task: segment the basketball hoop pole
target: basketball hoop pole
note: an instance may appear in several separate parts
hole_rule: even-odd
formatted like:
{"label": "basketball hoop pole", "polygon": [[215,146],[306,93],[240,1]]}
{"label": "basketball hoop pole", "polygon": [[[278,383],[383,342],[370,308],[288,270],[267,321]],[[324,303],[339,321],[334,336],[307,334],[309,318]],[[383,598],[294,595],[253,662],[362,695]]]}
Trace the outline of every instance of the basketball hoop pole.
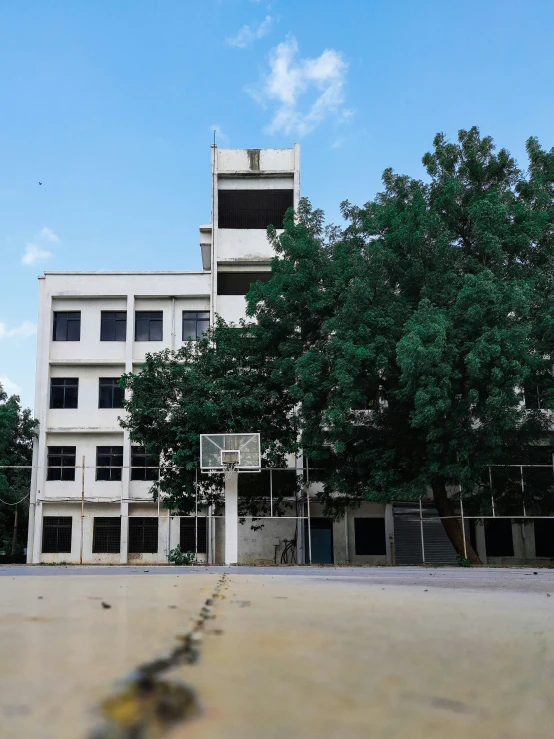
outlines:
{"label": "basketball hoop pole", "polygon": [[238,562],[238,472],[234,469],[225,475],[225,565],[236,565]]}

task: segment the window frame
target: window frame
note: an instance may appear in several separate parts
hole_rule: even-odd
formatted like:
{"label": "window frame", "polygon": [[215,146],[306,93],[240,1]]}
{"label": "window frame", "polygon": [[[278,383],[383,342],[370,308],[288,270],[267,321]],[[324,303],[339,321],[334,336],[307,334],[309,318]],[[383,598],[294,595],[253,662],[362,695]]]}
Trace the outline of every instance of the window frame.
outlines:
{"label": "window frame", "polygon": [[[78,409],[79,389],[79,378],[66,378],[50,377],[50,401],[49,408],[59,410]],[[62,405],[54,405],[54,388],[63,388],[62,397]],[[75,405],[67,405],[67,389],[71,390],[75,390]]]}
{"label": "window frame", "polygon": [[[126,341],[127,327],[127,311],[101,311],[100,332],[100,341],[113,342],[122,342]],[[117,338],[118,330],[118,324],[123,324],[123,338]],[[113,321],[113,332],[107,330],[104,321]],[[113,333],[113,338],[106,338],[106,334]]]}
{"label": "window frame", "polygon": [[[154,311],[135,311],[135,322],[134,331],[135,342],[142,342],[163,341],[163,310],[158,310]],[[139,321],[148,321],[148,338],[138,338],[137,334]],[[160,323],[161,333],[160,338],[152,338],[152,332],[153,324],[157,324]],[[161,318],[157,318],[158,314]]]}
{"label": "window frame", "polygon": [[[52,341],[71,342],[76,342],[80,341],[81,325],[81,310],[77,311],[53,311],[52,337]],[[68,338],[70,323],[78,323],[78,328],[77,332],[78,338]],[[59,327],[57,323],[63,321],[65,322],[65,332],[59,332],[61,333],[65,333],[65,338],[60,338],[57,336]],[[72,317],[74,316],[78,316],[78,318]]]}
{"label": "window frame", "polygon": [[[115,516],[103,517],[95,516],[93,520],[93,531],[92,554],[119,554],[121,550],[121,516]],[[114,536],[115,541],[110,541],[110,536]],[[105,541],[101,540],[104,533]]]}
{"label": "window frame", "polygon": [[[123,446],[117,445],[96,445],[96,480],[101,481],[112,482],[116,481],[120,482],[122,480],[123,458]],[[104,457],[108,458],[109,464],[100,464],[100,457]]]}
{"label": "window frame", "polygon": [[[47,446],[47,470],[46,481],[75,481],[76,457],[76,447],[65,445],[54,445],[52,446]],[[73,464],[64,464],[65,458],[72,458]],[[61,463],[58,465],[51,463],[59,457]],[[62,450],[58,452],[52,450]],[[73,450],[72,452],[67,450]]]}
{"label": "window frame", "polygon": [[[119,386],[118,383],[121,378],[103,377],[99,377],[98,404],[98,408],[107,409],[120,409],[124,408],[125,398],[125,390]],[[103,387],[111,390],[111,405],[102,405],[102,389]],[[121,393],[121,405],[115,405],[115,392],[116,390]]]}
{"label": "window frame", "polygon": [[130,516],[128,520],[129,521],[128,538],[128,554],[153,553],[158,553],[159,547],[159,521],[158,517],[135,516]]}
{"label": "window frame", "polygon": [[[45,554],[56,553],[71,553],[72,537],[72,526],[73,516],[43,516],[42,546],[41,552]],[[68,543],[65,537],[60,545],[60,538],[68,536]],[[47,542],[49,538],[53,543]],[[55,535],[51,535],[54,529]]]}
{"label": "window frame", "polygon": [[[206,331],[209,330],[210,324],[210,310],[182,310],[182,341],[198,341]],[[195,336],[185,336],[185,321],[195,324]],[[206,324],[206,329],[199,332],[199,323]],[[206,316],[202,318],[199,318],[200,315]]]}
{"label": "window frame", "polygon": [[[154,456],[147,452],[144,446],[131,445],[131,468],[130,481],[136,481],[157,482],[159,474],[159,460],[156,460]],[[137,460],[144,460],[144,464],[136,464]],[[148,461],[156,463],[154,464],[147,464]]]}
{"label": "window frame", "polygon": [[[180,520],[179,541],[182,551],[188,551],[195,552],[195,546],[187,547],[185,539],[189,535],[192,539],[192,543],[196,545],[195,524],[195,516],[183,516]],[[198,523],[197,554],[207,554],[207,516],[197,516]]]}

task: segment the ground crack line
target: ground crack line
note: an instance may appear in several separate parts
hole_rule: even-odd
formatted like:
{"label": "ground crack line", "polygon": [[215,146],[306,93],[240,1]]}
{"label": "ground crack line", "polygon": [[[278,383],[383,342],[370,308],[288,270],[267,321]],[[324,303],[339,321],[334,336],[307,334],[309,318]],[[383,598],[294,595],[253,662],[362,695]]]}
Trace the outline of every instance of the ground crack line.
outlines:
{"label": "ground crack line", "polygon": [[215,617],[213,612],[215,602],[222,597],[222,590],[226,587],[227,573],[223,573],[211,595],[202,606],[191,630],[176,638],[182,643],[165,656],[139,666],[122,681],[122,689],[104,701],[100,708],[104,722],[90,734],[90,739],[158,739],[176,724],[192,718],[200,713],[199,701],[192,687],[176,679],[162,679],[165,673],[177,666],[197,663],[201,654],[202,638],[207,621]]}

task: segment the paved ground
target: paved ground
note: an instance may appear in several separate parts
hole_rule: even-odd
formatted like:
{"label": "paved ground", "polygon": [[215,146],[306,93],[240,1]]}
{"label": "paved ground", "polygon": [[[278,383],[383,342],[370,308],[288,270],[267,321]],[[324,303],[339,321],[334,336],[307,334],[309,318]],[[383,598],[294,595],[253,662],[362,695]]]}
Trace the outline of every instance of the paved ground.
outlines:
{"label": "paved ground", "polygon": [[554,570],[297,568],[253,570],[245,568],[116,568],[2,567],[0,583],[0,736],[45,739],[156,739],[212,739],[342,738],[406,739],[545,739],[553,736],[554,714]]}

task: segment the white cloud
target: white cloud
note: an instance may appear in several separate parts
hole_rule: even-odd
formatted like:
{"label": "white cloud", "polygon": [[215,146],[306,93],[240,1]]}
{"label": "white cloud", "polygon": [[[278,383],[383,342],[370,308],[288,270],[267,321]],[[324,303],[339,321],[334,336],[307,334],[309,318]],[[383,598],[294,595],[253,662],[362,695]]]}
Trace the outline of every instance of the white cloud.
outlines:
{"label": "white cloud", "polygon": [[225,146],[229,143],[229,138],[223,130],[220,125],[216,124],[212,124],[210,128],[212,135],[215,131],[216,136],[216,144]]}
{"label": "white cloud", "polygon": [[[297,59],[298,44],[294,36],[290,36],[270,52],[269,59],[270,72],[263,80],[261,88],[247,90],[259,103],[265,106],[268,101],[275,101],[277,106],[272,119],[266,128],[266,132],[304,135],[312,131],[328,116],[334,115],[341,121],[350,116],[352,112],[343,108],[344,98],[344,87],[348,66],[341,53],[333,49],[325,49],[320,56],[315,58]],[[308,104],[304,96],[308,96]]]}
{"label": "white cloud", "polygon": [[0,384],[8,395],[8,396],[13,395],[20,395],[21,389],[17,384],[13,382],[8,378],[4,376],[0,376]]}
{"label": "white cloud", "polygon": [[[52,256],[53,253],[35,243],[28,242],[22,257],[21,263],[25,265],[33,265],[40,261],[44,261]],[[35,237],[35,241],[53,243],[59,243],[61,241],[57,235],[51,228],[44,226]]]}
{"label": "white cloud", "polygon": [[28,337],[36,334],[36,324],[30,321],[24,321],[18,326],[8,329],[4,322],[0,322],[0,340],[2,339],[14,337]]}
{"label": "white cloud", "polygon": [[259,24],[245,25],[243,26],[236,35],[227,39],[227,43],[231,46],[239,48],[244,48],[256,40],[262,38],[268,33],[273,21],[272,16],[268,15]]}
{"label": "white cloud", "polygon": [[33,265],[39,261],[43,261],[51,257],[52,253],[49,251],[41,248],[35,244],[31,243],[27,243],[26,246],[25,251],[22,257],[21,263],[25,265]]}
{"label": "white cloud", "polygon": [[55,233],[53,230],[45,226],[41,230],[37,236],[37,239],[39,239],[55,243],[59,243],[60,241],[59,237]]}
{"label": "white cloud", "polygon": [[335,149],[340,148],[345,144],[348,139],[348,137],[339,137],[332,143],[330,148],[331,148]]}

